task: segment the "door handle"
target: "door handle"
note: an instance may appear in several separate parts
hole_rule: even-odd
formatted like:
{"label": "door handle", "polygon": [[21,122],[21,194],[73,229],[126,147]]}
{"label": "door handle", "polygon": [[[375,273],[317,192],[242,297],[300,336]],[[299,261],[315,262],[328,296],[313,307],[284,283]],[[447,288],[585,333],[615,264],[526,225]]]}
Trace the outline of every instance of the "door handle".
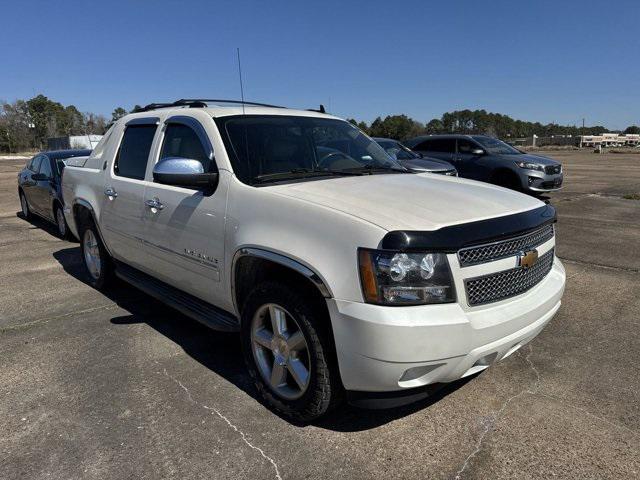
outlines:
{"label": "door handle", "polygon": [[115,198],[119,195],[118,194],[112,187],[108,187],[104,190],[104,194],[109,197]]}
{"label": "door handle", "polygon": [[160,202],[158,198],[152,198],[154,199],[145,200],[145,205],[150,208],[154,208],[158,210],[162,210],[165,206]]}

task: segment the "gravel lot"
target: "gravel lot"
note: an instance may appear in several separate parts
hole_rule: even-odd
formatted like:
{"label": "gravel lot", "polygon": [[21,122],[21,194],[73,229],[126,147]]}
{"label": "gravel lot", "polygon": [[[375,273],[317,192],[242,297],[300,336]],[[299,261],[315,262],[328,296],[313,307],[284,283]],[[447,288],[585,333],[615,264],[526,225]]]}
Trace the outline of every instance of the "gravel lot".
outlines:
{"label": "gravel lot", "polygon": [[640,201],[623,199],[622,195],[640,191],[640,156],[570,152],[547,153],[564,162],[565,188],[549,198],[559,211],[558,252],[567,267],[568,283],[563,305],[554,320],[532,344],[475,378],[449,386],[435,398],[397,411],[367,411],[346,407],[314,426],[294,426],[268,410],[258,401],[244,369],[237,336],[212,332],[126,285],[120,283],[107,297],[86,285],[77,243],[59,240],[43,221],[30,223],[17,216],[16,174],[25,161],[0,159],[0,479],[149,478],[249,478],[254,479],[343,478],[354,479],[383,478],[634,478],[640,475]]}

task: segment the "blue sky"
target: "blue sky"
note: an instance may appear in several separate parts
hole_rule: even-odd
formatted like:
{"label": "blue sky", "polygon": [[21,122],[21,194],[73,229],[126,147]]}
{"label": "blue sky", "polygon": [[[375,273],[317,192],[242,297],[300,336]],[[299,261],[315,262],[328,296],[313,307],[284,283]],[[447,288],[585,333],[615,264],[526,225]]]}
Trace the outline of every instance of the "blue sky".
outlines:
{"label": "blue sky", "polygon": [[239,98],[236,47],[241,49],[246,99],[300,107],[314,107],[323,102],[334,114],[371,121],[378,115],[405,113],[423,122],[453,109],[482,108],[526,120],[578,125],[585,116],[587,124],[603,124],[613,129],[640,123],[640,3],[636,1],[417,1],[325,1],[321,2],[158,0],[105,1],[101,2],[6,0],[1,3],[0,50],[0,99],[10,101],[40,93],[65,104],[75,104],[80,110],[108,114],[116,107],[193,97]]}

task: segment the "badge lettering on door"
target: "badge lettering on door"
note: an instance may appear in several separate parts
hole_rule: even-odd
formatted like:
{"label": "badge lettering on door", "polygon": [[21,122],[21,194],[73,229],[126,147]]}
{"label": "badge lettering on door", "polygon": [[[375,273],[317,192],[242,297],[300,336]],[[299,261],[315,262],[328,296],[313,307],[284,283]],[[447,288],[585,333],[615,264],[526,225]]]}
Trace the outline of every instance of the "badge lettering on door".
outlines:
{"label": "badge lettering on door", "polygon": [[195,259],[197,259],[207,263],[215,264],[219,263],[217,259],[208,255],[198,252],[197,251],[185,248],[184,250],[185,254]]}

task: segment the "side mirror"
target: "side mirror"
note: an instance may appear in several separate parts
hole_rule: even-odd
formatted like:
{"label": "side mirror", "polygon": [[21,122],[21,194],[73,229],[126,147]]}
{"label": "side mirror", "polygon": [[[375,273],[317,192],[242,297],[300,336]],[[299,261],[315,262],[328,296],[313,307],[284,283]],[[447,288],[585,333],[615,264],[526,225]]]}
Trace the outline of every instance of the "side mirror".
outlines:
{"label": "side mirror", "polygon": [[31,178],[35,181],[44,181],[49,180],[49,178],[46,174],[42,173],[35,173],[37,174],[33,174]]}
{"label": "side mirror", "polygon": [[168,157],[161,160],[154,166],[153,173],[153,178],[155,182],[163,184],[199,189],[216,189],[218,181],[218,173],[205,173],[202,163],[198,160],[176,157]]}
{"label": "side mirror", "polygon": [[486,153],[485,150],[478,148],[471,150],[471,154],[476,155],[484,155]]}

